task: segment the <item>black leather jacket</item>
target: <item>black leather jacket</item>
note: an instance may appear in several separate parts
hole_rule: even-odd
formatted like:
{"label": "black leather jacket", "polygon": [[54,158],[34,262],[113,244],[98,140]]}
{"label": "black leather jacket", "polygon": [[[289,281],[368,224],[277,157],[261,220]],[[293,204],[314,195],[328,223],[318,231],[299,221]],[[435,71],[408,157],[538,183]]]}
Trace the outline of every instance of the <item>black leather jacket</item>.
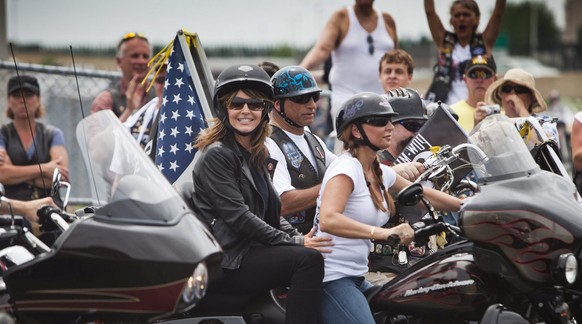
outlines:
{"label": "black leather jacket", "polygon": [[[279,197],[271,184],[268,174],[264,168],[263,176],[267,179],[269,193],[269,200],[266,206],[256,187],[249,167],[236,143],[227,141],[213,143],[204,150],[197,153],[196,161],[193,171],[194,192],[193,197],[193,204],[199,217],[208,224],[214,236],[225,252],[225,256],[222,262],[222,267],[228,269],[237,269],[240,265],[242,258],[253,244],[271,245],[303,244],[303,236],[284,219],[280,217],[280,202]],[[280,222],[275,227],[271,226],[264,221],[266,215],[276,215]]]}

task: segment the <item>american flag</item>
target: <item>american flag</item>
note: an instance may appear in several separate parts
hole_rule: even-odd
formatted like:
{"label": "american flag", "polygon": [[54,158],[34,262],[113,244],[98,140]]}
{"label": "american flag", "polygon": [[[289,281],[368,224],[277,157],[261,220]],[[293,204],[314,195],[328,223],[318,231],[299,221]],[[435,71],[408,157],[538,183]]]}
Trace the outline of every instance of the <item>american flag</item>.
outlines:
{"label": "american flag", "polygon": [[[167,66],[167,73],[160,111],[155,162],[158,168],[170,183],[174,183],[188,166],[192,160],[196,151],[194,147],[194,141],[199,132],[206,127],[199,97],[195,89],[185,58],[184,50],[181,48],[178,36],[176,36]],[[189,49],[185,50],[189,55]]]}

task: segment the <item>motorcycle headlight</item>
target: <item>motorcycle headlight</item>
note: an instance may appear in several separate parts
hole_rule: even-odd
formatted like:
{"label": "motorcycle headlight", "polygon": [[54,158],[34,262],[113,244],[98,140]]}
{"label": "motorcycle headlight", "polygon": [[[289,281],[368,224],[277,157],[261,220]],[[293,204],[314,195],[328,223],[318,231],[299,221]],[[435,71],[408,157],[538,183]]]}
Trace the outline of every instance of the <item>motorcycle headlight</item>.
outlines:
{"label": "motorcycle headlight", "polygon": [[553,276],[555,280],[563,284],[568,285],[572,284],[576,281],[578,273],[578,265],[576,257],[571,253],[566,253],[560,255],[553,270]]}
{"label": "motorcycle headlight", "polygon": [[188,310],[195,306],[204,296],[207,288],[208,278],[208,271],[205,262],[200,262],[196,267],[192,275],[188,279],[183,289],[181,295],[182,299],[183,311]]}

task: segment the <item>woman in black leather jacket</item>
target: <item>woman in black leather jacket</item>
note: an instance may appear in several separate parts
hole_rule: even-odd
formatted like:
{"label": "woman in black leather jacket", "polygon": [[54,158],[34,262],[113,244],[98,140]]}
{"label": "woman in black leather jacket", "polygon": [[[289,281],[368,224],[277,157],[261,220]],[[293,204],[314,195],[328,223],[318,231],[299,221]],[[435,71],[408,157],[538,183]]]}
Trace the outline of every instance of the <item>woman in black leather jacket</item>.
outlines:
{"label": "woman in black leather jacket", "polygon": [[194,191],[193,202],[198,214],[209,226],[216,239],[221,245],[225,254],[222,263],[224,275],[220,281],[209,285],[209,292],[203,303],[207,309],[223,311],[238,311],[257,296],[277,287],[288,287],[286,323],[317,323],[323,274],[323,257],[317,249],[330,245],[329,238],[313,238],[311,233],[304,237],[280,216],[280,203],[278,195],[272,186],[267,170],[271,162],[264,141],[269,134],[268,115],[273,99],[272,85],[266,72],[254,65],[235,65],[224,70],[216,80],[213,103],[217,117],[209,128],[197,138],[196,146],[199,150],[193,173]]}

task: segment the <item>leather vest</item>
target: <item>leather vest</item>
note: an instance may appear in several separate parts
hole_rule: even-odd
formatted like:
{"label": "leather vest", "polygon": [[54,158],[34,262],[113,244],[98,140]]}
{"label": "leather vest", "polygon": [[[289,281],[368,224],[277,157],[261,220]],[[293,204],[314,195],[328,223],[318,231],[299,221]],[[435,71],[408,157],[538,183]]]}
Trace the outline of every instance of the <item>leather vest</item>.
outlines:
{"label": "leather vest", "polygon": [[[325,151],[313,134],[309,132],[304,132],[304,136],[316,161],[316,166],[312,165],[307,157],[303,154],[299,148],[285,132],[272,124],[272,132],[271,137],[281,150],[285,156],[287,164],[287,168],[291,178],[291,184],[298,189],[307,189],[321,183],[326,169]],[[297,228],[301,233],[306,234],[312,229],[316,209],[316,205],[306,210],[290,215],[284,215],[290,224]]]}
{"label": "leather vest", "polygon": [[[30,160],[19,138],[13,123],[2,125],[1,132],[5,142],[7,153],[14,165],[35,165],[41,163],[45,163],[50,161],[50,143],[52,143],[54,127],[37,122],[35,139],[36,145],[36,149]],[[5,185],[6,197],[25,201],[50,196],[50,189],[39,188],[27,183],[22,183],[15,185]]]}

